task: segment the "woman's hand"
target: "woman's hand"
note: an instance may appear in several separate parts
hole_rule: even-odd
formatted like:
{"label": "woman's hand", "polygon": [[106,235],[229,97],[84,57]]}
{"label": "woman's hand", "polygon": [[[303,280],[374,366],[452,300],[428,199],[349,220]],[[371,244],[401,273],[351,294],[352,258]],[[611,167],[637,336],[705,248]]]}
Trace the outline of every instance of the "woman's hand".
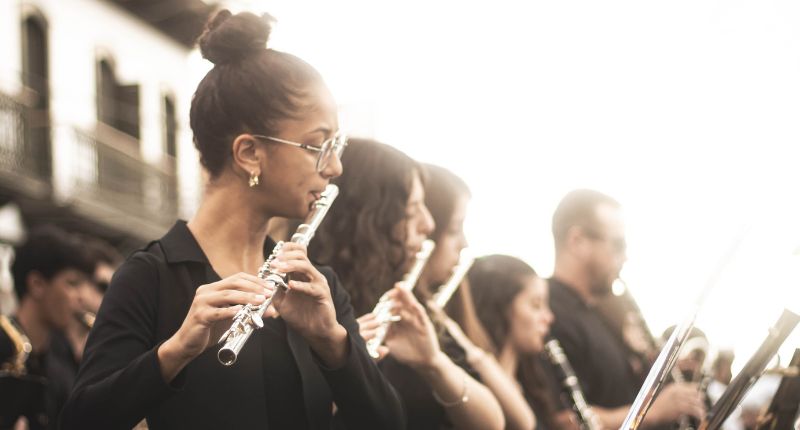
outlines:
{"label": "woman's hand", "polygon": [[[358,318],[357,321],[359,325],[359,333],[366,343],[367,342],[375,337],[380,324],[378,323],[374,314],[370,312]],[[388,346],[382,345],[378,347],[377,351],[379,355],[376,361],[381,361],[390,352]]]}
{"label": "woman's hand", "polygon": [[287,241],[283,246],[280,252],[272,263],[272,269],[290,275],[290,280],[287,284],[287,290],[277,289],[272,304],[288,325],[304,337],[315,352],[322,358],[326,365],[336,367],[344,361],[347,351],[347,330],[338,323],[329,285],[326,278],[308,260],[306,246]]}
{"label": "woman's hand", "polygon": [[400,287],[399,283],[387,293],[389,298],[394,304],[393,313],[401,319],[391,324],[385,342],[392,356],[400,362],[414,368],[432,367],[440,351],[438,340],[435,330],[423,307],[416,299],[411,292]]}
{"label": "woman's hand", "polygon": [[158,356],[165,381],[171,381],[183,367],[217,341],[224,331],[229,328],[236,313],[247,303],[259,305],[272,295],[272,291],[267,288],[266,282],[256,276],[245,273],[239,273],[216,282],[198,287],[188,313],[181,326],[175,334],[161,345],[158,351]]}

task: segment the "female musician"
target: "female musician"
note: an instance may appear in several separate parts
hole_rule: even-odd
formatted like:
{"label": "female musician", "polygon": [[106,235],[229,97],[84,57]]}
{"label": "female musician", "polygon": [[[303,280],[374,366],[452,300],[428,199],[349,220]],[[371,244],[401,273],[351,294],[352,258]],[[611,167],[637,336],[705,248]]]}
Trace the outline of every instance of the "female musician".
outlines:
{"label": "female musician", "polygon": [[[321,226],[310,248],[311,256],[335,269],[350,292],[356,312],[361,315],[370,312],[386,291],[395,303],[393,313],[402,319],[392,324],[385,342],[391,354],[381,362],[381,368],[403,397],[408,417],[408,429],[435,429],[451,426],[461,429],[484,429],[503,428],[504,422],[501,408],[489,390],[466,372],[441,350],[432,325],[425,311],[410,292],[397,287],[392,288],[410,268],[417,253],[434,226],[425,204],[422,170],[418,164],[397,149],[370,140],[352,139],[342,161],[345,173],[337,180],[342,192],[329,214],[330,220]],[[362,334],[368,339],[374,336],[377,324],[371,314],[360,318]]]}
{"label": "female musician", "polygon": [[[535,428],[535,416],[517,387],[513,375],[506,374],[492,355],[484,352],[492,349],[490,340],[477,317],[469,287],[463,285],[455,291],[446,308],[446,315],[434,310],[444,326],[460,348],[464,350],[467,362],[480,376],[481,380],[493,393],[502,407],[506,420],[506,428],[529,430]],[[427,179],[425,185],[425,201],[435,222],[435,229],[430,237],[436,242],[436,246],[420,278],[415,292],[423,303],[427,302],[438,287],[447,282],[459,260],[460,253],[467,245],[463,229],[467,206],[471,194],[467,185],[462,179],[443,167],[432,165],[425,165]],[[448,345],[442,342],[442,348],[446,349]]]}
{"label": "female musician", "polygon": [[521,388],[543,426],[549,429],[560,428],[563,424],[556,423],[555,406],[545,385],[546,381],[536,356],[543,351],[545,337],[553,320],[553,315],[549,309],[547,285],[528,264],[516,258],[503,255],[491,255],[477,259],[468,273],[467,277],[475,302],[481,304],[475,308],[479,319],[488,333],[497,359],[506,373],[516,378]]}
{"label": "female musician", "polygon": [[263,328],[254,333],[231,368],[224,367],[217,361],[215,343],[244,303],[260,304],[274,293],[255,274],[275,245],[265,234],[270,217],[304,218],[330,180],[341,174],[342,168],[338,155],[346,143],[338,132],[336,105],[318,72],[295,56],[264,47],[271,29],[268,21],[248,13],[233,15],[225,9],[212,18],[199,42],[204,57],[216,64],[197,87],[190,113],[195,143],[209,178],[201,206],[189,222],[178,221],[166,235],[135,254],[118,269],[97,317],[74,390],[62,417],[62,428],[130,428],[146,416],[150,429],[301,428],[327,429],[331,427],[332,401],[338,406],[338,416],[347,428],[401,428],[404,422],[398,397],[367,354],[346,293],[331,270],[311,265],[302,246],[287,242],[272,267],[291,276],[287,291],[275,291],[274,310],[269,310]]}

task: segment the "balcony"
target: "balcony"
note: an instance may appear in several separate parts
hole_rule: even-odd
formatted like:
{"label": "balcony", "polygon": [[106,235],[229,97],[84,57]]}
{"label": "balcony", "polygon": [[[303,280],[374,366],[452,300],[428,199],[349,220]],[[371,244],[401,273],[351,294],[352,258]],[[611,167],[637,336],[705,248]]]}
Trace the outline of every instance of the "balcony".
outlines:
{"label": "balcony", "polygon": [[[80,231],[94,232],[115,240],[139,243],[161,236],[176,219],[178,212],[178,194],[174,163],[169,160],[159,165],[149,163],[142,159],[136,139],[100,123],[90,133],[68,125],[49,126],[49,115],[32,109],[8,95],[0,93],[0,204],[14,200],[21,208],[28,224],[56,222]],[[55,147],[61,148],[61,152],[51,153]]]}
{"label": "balcony", "polygon": [[115,230],[124,231],[135,237],[150,239],[161,236],[177,217],[178,211],[177,181],[172,162],[160,167],[143,161],[136,146],[125,144],[124,140],[131,138],[99,123],[97,130],[92,134],[73,128],[69,131],[75,146],[76,153],[71,168],[72,185],[68,200],[71,207],[82,215],[96,220]]}
{"label": "balcony", "polygon": [[4,94],[0,93],[0,186],[5,189],[20,191],[33,198],[46,198],[51,192],[51,173],[50,136],[49,117],[46,111],[32,109]]}

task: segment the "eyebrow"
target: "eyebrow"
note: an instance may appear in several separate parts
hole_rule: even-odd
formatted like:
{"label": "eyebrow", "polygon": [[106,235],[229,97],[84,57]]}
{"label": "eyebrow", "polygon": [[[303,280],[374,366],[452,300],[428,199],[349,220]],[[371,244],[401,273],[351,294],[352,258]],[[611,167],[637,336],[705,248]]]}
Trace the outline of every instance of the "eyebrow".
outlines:
{"label": "eyebrow", "polygon": [[316,133],[323,133],[324,137],[331,133],[331,129],[326,126],[321,126],[307,133],[306,134],[306,135],[310,135]]}

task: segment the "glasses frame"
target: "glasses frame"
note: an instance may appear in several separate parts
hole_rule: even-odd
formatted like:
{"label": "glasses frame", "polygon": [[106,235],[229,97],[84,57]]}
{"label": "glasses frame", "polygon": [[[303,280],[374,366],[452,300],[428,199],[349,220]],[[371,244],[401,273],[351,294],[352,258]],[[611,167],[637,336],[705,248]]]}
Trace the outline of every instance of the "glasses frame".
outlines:
{"label": "glasses frame", "polygon": [[341,158],[341,156],[348,143],[346,134],[337,132],[333,137],[324,141],[320,147],[316,146],[264,135],[252,134],[254,138],[267,140],[288,145],[309,151],[318,154],[316,165],[316,172],[322,172],[327,166],[331,155],[335,154],[337,158]]}

